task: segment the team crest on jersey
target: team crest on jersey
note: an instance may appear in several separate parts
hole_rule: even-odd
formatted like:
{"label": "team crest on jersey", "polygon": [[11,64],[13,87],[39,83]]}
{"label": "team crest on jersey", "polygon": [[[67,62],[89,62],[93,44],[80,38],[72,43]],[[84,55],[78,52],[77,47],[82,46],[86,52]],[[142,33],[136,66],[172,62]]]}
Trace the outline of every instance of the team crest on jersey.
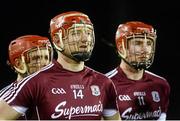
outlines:
{"label": "team crest on jersey", "polygon": [[160,101],[160,97],[158,92],[157,91],[153,91],[151,92],[152,96],[154,102],[159,102]]}
{"label": "team crest on jersey", "polygon": [[99,86],[95,85],[93,85],[89,88],[91,88],[92,94],[92,95],[97,96],[98,96],[100,95],[100,91]]}

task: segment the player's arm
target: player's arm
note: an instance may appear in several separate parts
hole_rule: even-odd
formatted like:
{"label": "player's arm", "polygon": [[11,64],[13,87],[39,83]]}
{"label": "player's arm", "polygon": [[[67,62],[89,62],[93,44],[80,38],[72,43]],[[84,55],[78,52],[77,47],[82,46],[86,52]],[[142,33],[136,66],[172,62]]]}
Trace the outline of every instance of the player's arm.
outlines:
{"label": "player's arm", "polygon": [[103,119],[106,120],[119,120],[117,121],[121,120],[120,115],[118,110],[114,109],[104,109],[103,114]]}
{"label": "player's arm", "polygon": [[163,107],[161,107],[162,112],[158,120],[156,121],[166,121],[167,114],[166,113],[168,109],[169,102],[170,90],[170,86],[166,80],[165,79],[165,83],[163,83],[164,87],[164,95],[163,93],[164,97],[162,100]]}
{"label": "player's arm", "polygon": [[20,115],[21,117],[21,114],[19,113],[10,106],[4,101],[2,100],[0,100],[0,120],[11,120],[19,118]]}
{"label": "player's arm", "polygon": [[113,115],[109,116],[103,116],[104,120],[116,120],[121,121],[120,115],[118,111]]}
{"label": "player's arm", "polygon": [[107,95],[105,107],[103,111],[103,116],[104,120],[121,120],[120,114],[118,110],[117,99],[117,92],[115,91],[115,87],[110,79],[109,80],[109,84],[107,84],[107,86],[105,90]]}
{"label": "player's arm", "polygon": [[156,121],[166,121],[166,113],[161,113],[161,114],[158,120]]}

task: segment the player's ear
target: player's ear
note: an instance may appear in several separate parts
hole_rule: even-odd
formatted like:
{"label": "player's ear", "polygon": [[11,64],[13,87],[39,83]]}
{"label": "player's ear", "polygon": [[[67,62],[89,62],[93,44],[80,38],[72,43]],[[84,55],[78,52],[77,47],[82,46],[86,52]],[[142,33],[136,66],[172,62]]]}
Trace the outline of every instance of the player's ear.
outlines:
{"label": "player's ear", "polygon": [[58,34],[54,34],[53,39],[54,43],[59,43],[60,42]]}
{"label": "player's ear", "polygon": [[21,64],[21,62],[19,58],[16,58],[14,62],[15,62],[14,65],[15,67],[19,68]]}
{"label": "player's ear", "polygon": [[13,67],[15,67],[13,68],[17,71],[16,72],[23,74],[27,72],[28,71],[24,58],[24,56],[20,57],[22,58],[16,58],[14,62],[15,62]]}
{"label": "player's ear", "polygon": [[119,54],[124,55],[125,53],[125,47],[124,49],[123,45],[119,45],[118,48],[118,53],[121,53]]}

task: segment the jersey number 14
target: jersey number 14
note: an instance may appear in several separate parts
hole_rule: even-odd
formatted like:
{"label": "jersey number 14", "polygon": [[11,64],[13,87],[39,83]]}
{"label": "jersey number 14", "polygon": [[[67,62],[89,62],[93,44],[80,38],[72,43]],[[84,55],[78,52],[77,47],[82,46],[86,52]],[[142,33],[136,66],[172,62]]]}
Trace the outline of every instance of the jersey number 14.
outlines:
{"label": "jersey number 14", "polygon": [[75,100],[76,99],[78,98],[83,99],[84,95],[83,96],[82,90],[73,90]]}

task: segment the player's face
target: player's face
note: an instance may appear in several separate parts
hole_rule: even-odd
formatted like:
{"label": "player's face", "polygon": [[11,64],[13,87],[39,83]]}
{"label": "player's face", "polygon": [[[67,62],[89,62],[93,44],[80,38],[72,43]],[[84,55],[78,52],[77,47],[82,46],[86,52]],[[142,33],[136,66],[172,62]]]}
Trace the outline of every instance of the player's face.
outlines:
{"label": "player's face", "polygon": [[[90,56],[93,48],[94,46],[94,32],[92,26],[88,25],[76,25],[72,27],[68,30],[67,38],[64,41],[64,53],[66,53],[66,55],[70,55],[75,56],[73,55],[78,55],[78,58],[82,58],[80,56],[86,55]],[[88,56],[87,58],[89,58]]]}
{"label": "player's face", "polygon": [[130,39],[129,38],[127,45],[128,43],[127,58],[128,62],[139,62],[137,63],[145,62],[151,59],[153,55],[154,47],[154,41],[152,39],[144,37],[135,37]]}
{"label": "player's face", "polygon": [[46,48],[34,48],[36,49],[31,49],[31,50],[27,52],[28,61],[26,63],[28,68],[28,72],[31,74],[39,70],[43,67],[49,64],[51,60],[49,50]]}

